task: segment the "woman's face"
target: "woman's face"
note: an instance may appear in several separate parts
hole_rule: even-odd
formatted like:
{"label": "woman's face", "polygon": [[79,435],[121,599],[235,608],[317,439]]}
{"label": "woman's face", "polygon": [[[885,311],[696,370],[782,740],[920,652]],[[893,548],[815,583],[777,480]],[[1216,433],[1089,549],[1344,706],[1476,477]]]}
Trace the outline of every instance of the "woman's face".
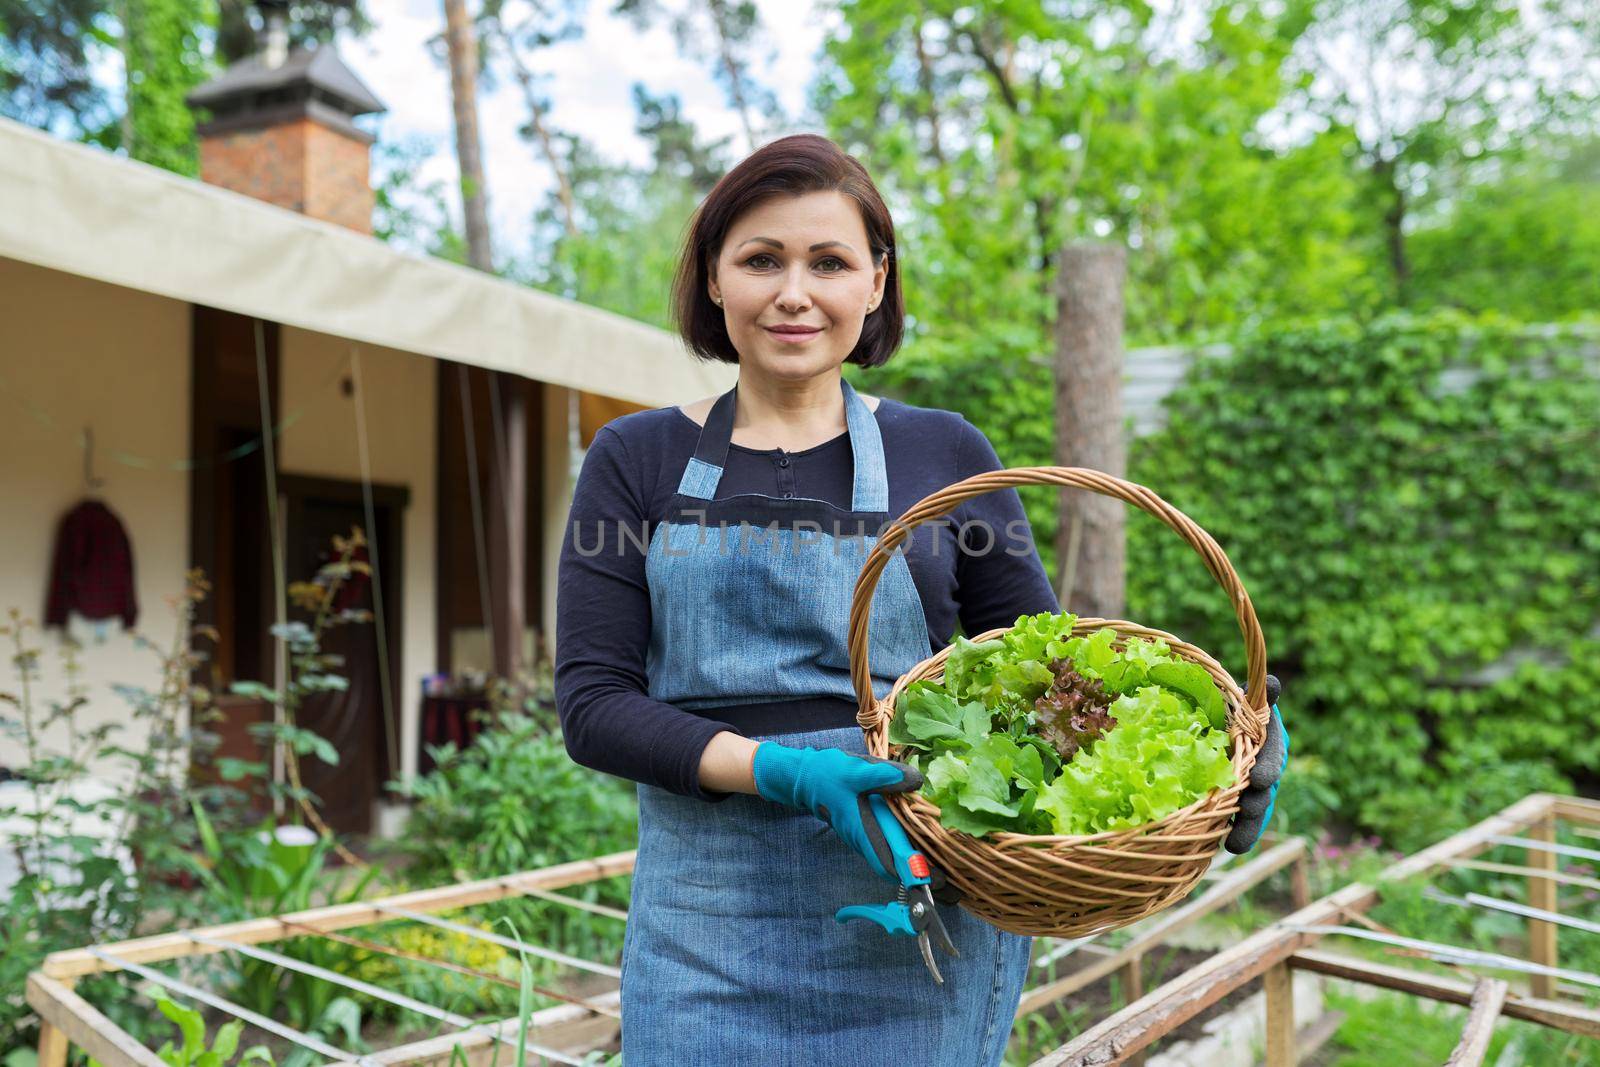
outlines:
{"label": "woman's face", "polygon": [[[794,382],[837,369],[858,343],[867,313],[879,307],[887,274],[887,259],[874,265],[863,220],[855,201],[836,191],[774,196],[747,209],[729,228],[707,286],[712,299],[721,303],[729,336],[740,357],[741,368]],[[786,335],[771,329],[780,326],[809,327],[811,332]]]}

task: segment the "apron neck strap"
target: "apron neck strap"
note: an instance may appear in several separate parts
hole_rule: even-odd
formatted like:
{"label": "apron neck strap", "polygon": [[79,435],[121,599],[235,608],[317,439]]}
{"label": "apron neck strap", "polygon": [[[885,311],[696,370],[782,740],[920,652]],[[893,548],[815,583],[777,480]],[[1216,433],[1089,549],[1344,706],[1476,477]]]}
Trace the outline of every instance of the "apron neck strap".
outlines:
{"label": "apron neck strap", "polygon": [[[888,505],[887,477],[881,437],[876,420],[849,382],[841,377],[841,390],[844,395],[848,434],[853,456],[852,512],[886,513]],[[694,453],[685,468],[678,491],[681,496],[711,501],[726,464],[735,414],[738,386],[736,382],[734,387],[718,398],[701,429]]]}

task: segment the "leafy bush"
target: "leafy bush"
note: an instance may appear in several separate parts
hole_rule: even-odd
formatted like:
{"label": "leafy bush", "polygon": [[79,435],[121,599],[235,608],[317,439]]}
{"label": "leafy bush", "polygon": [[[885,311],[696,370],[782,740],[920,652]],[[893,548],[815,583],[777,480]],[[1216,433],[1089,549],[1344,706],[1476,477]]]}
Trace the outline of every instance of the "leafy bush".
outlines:
{"label": "leafy bush", "polygon": [[[359,947],[351,949],[348,964],[339,968],[340,973],[435,1006],[460,1013],[489,1013],[501,1018],[516,1012],[516,991],[472,975]],[[381,925],[356,932],[361,939],[391,947],[396,952],[445,961],[511,981],[518,974],[510,951],[501,945],[461,933],[412,922]],[[369,1001],[368,1017],[406,1019],[425,1025],[431,1021],[392,1004]],[[489,923],[456,916],[451,920],[489,933],[496,932]]]}
{"label": "leafy bush", "polygon": [[[391,787],[414,802],[398,847],[409,860],[405,878],[417,885],[433,885],[504,875],[633,848],[637,840],[637,805],[631,784],[577,765],[568,756],[551,711],[529,703],[535,714],[504,709],[465,749],[449,744],[432,750],[437,766],[427,775]],[[624,924],[616,919],[532,898],[520,898],[482,907],[477,913],[489,921],[510,917],[532,942],[591,959],[615,959],[620,953]],[[608,879],[563,890],[564,895],[623,908],[629,903],[625,879]],[[535,981],[547,985],[560,967],[544,959],[534,959]]]}
{"label": "leafy bush", "polygon": [[[19,833],[0,839],[0,847],[12,852],[20,877],[0,898],[0,1049],[35,1042],[38,1020],[22,999],[23,979],[51,951],[125,939],[153,931],[266,914],[362,891],[363,884],[342,885],[321,877],[324,853],[341,847],[328,835],[296,861],[264,841],[245,792],[231,784],[270,776],[267,762],[215,760],[219,785],[185,773],[191,765],[208,765],[220,739],[207,726],[220,717],[206,689],[192,682],[217,631],[194,621],[211,585],[194,569],[171,602],[176,618],[171,640],[163,646],[135,631],[132,645],[150,658],[152,683],[112,686],[129,708],[125,721],[93,725],[80,713],[89,700],[73,640],[54,641],[64,682],[61,699],[42,700],[45,634],[14,608],[0,627],[15,685],[0,691],[0,735],[15,739],[28,759],[19,776]],[[292,647],[291,678],[282,698],[293,708],[307,691],[342,687],[338,658],[320,655],[318,641],[327,626],[362,621],[362,613],[330,611],[340,583],[366,566],[351,559],[364,540],[358,531],[335,540],[336,562],[321,567],[312,582],[291,584],[289,597],[314,620],[272,627]],[[264,1010],[277,1010],[303,1027],[348,1032],[360,1016],[354,1000],[329,994],[330,986],[246,960],[227,979],[244,1000]],[[77,991],[139,1040],[159,1040],[170,1028],[121,974],[84,977]],[[325,739],[287,723],[267,725],[266,737],[289,753],[337,755]],[[290,759],[290,784],[264,781],[256,792],[293,801],[314,825],[322,822]],[[290,954],[333,967],[342,950],[336,945],[289,946]],[[276,701],[281,696],[252,682],[238,687]]]}
{"label": "leafy bush", "polygon": [[[0,815],[19,825],[17,832],[0,837],[0,847],[12,853],[19,877],[0,897],[0,1048],[24,1047],[36,1041],[38,1019],[23,1000],[24,978],[53,951],[136,936],[151,918],[171,926],[205,921],[205,899],[191,891],[197,830],[186,814],[194,797],[216,798],[218,790],[194,785],[175,772],[192,752],[203,761],[209,750],[202,724],[209,713],[208,694],[189,679],[205,655],[197,650],[206,629],[194,625],[194,612],[210,586],[193,570],[172,602],[175,618],[171,641],[164,646],[135,631],[132,646],[148,658],[153,685],[122,684],[113,687],[129,709],[124,721],[92,724],[82,712],[89,698],[75,641],[52,641],[63,684],[60,699],[45,700],[45,634],[14,608],[0,627],[10,669],[9,685],[0,694],[0,735],[15,740],[27,759],[9,793],[27,797],[12,816],[9,801],[0,804]],[[77,990],[137,1038],[155,1038],[169,1028],[117,975],[85,977]]]}
{"label": "leafy bush", "polygon": [[433,884],[518,872],[634,847],[638,816],[632,788],[621,780],[576,765],[567,754],[559,732],[525,712],[506,712],[462,749],[452,743],[433,750],[437,767],[429,774],[393,787],[414,801],[399,846],[408,859],[407,878],[417,884]]}
{"label": "leafy bush", "polygon": [[[1600,450],[1600,378],[1584,358],[1597,342],[1581,327],[1533,332],[1502,321],[1442,313],[1424,317],[1391,316],[1367,327],[1341,322],[1260,332],[1241,340],[1231,358],[1200,360],[1169,400],[1166,428],[1132,445],[1129,477],[1151,487],[1213,534],[1228,552],[1261,616],[1272,670],[1284,680],[1296,761],[1314,755],[1342,815],[1407,850],[1474,820],[1532,789],[1594,788],[1600,743],[1591,718],[1600,690]],[[1128,616],[1176,633],[1243,668],[1232,611],[1195,552],[1156,520],[1129,510]],[[1299,805],[1292,771],[1280,801],[1291,809],[1326,808],[1328,798]]]}

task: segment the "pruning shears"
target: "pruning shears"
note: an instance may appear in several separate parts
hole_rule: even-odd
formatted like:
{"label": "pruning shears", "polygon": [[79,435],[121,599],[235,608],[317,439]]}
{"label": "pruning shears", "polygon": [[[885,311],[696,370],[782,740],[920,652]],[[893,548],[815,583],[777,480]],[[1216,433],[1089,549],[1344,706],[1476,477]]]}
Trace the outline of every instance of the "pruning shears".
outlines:
{"label": "pruning shears", "polygon": [[850,905],[837,910],[835,917],[839,923],[858,918],[871,920],[892,934],[917,937],[924,961],[936,982],[942,985],[943,979],[933,957],[932,948],[935,944],[944,952],[959,958],[960,954],[952,943],[935,907],[932,889],[934,873],[925,855],[913,847],[903,828],[880,793],[867,792],[859,795],[863,825],[885,870],[893,871],[899,882],[896,900],[882,905]]}

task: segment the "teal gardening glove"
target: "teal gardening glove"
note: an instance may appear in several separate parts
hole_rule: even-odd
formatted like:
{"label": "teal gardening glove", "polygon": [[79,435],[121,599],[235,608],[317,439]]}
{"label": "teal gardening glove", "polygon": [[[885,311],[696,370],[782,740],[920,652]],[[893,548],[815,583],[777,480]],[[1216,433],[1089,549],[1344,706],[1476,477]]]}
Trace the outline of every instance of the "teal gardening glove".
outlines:
{"label": "teal gardening glove", "polygon": [[904,763],[871,756],[859,756],[836,749],[797,748],[766,740],[755,749],[752,766],[758,796],[809,812],[828,824],[842,840],[866,859],[874,872],[891,882],[898,881],[897,875],[882,864],[873,843],[873,836],[881,838],[883,832],[871,814],[866,794],[877,792],[905,792],[919,789],[923,782],[920,772]]}
{"label": "teal gardening glove", "polygon": [[1266,736],[1251,772],[1249,784],[1241,792],[1232,830],[1223,845],[1229,853],[1242,854],[1253,848],[1271,818],[1279,782],[1286,765],[1289,752],[1289,735],[1283,725],[1277,704],[1281,691],[1281,682],[1269,673],[1266,678],[1267,699],[1271,710]]}

